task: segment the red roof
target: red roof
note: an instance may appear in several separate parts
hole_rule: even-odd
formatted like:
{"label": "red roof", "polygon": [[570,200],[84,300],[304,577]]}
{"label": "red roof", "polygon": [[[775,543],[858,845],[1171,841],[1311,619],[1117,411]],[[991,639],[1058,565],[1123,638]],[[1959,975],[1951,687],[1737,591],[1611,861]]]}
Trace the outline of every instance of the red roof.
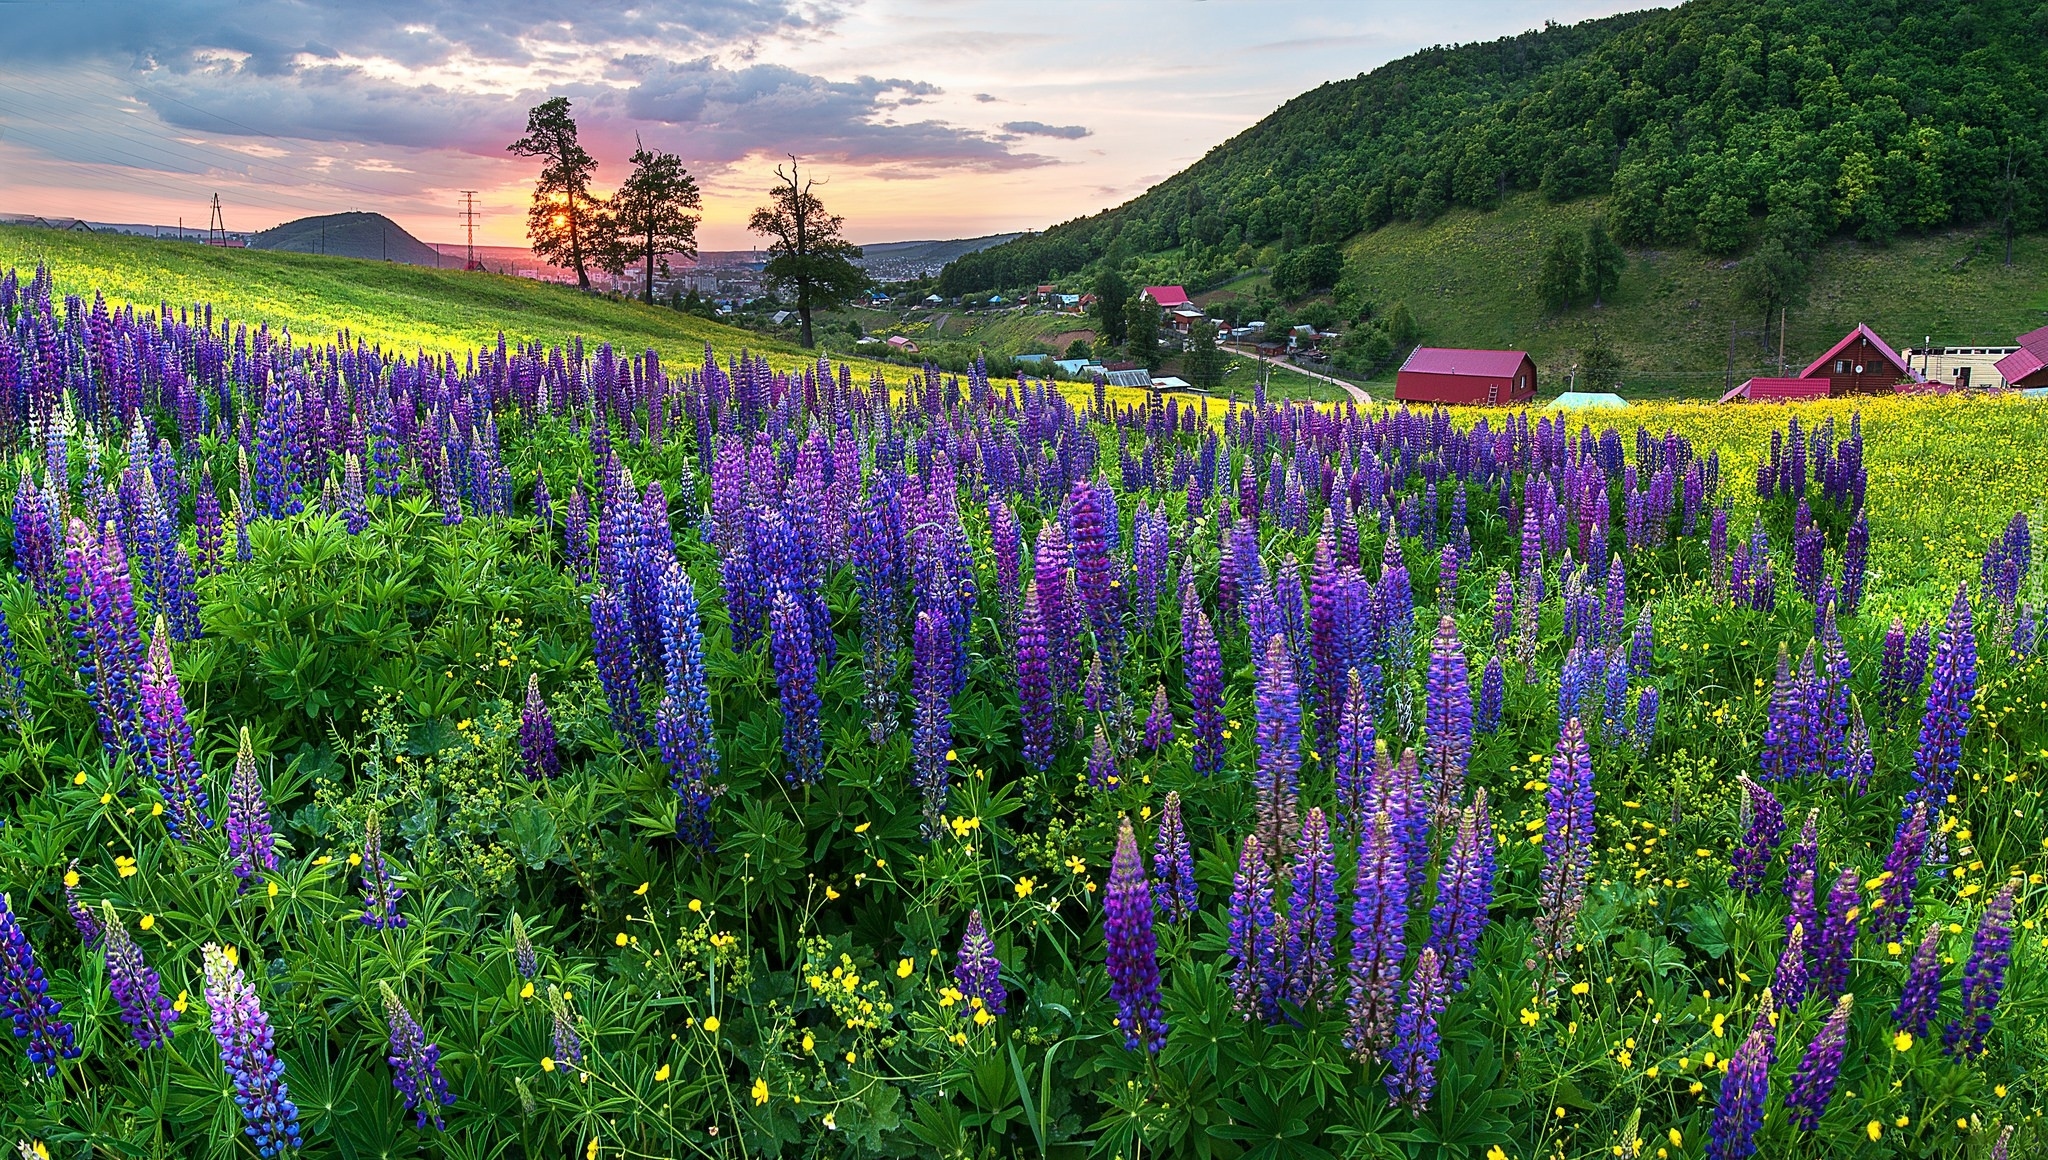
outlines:
{"label": "red roof", "polygon": [[1780,401],[1829,397],[1831,382],[1826,379],[1759,377],[1747,380],[1722,396],[1720,402],[1726,403],[1741,399],[1752,401]]}
{"label": "red roof", "polygon": [[1400,368],[1401,372],[1507,378],[1516,376],[1528,354],[1521,351],[1417,347]]}
{"label": "red roof", "polygon": [[1168,308],[1188,304],[1190,300],[1182,285],[1170,286],[1146,286],[1140,293],[1162,308]]}
{"label": "red roof", "polygon": [[1857,327],[1849,333],[1833,347],[1808,366],[1799,377],[1803,379],[1812,376],[1860,337],[1867,338],[1904,377],[1917,380],[1921,377],[1912,370],[1903,358],[1880,337],[1866,325],[1859,323]]}
{"label": "red roof", "polygon": [[2008,385],[2016,384],[2048,367],[2048,327],[2044,327],[2018,337],[2019,350],[2000,359],[1994,367]]}

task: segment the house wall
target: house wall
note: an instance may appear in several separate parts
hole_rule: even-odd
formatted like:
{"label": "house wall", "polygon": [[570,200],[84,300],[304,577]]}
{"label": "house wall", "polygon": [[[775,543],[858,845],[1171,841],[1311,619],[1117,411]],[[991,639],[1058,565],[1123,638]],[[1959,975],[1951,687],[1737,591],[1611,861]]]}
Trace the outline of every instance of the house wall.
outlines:
{"label": "house wall", "polygon": [[1856,340],[1815,371],[1811,377],[1828,379],[1831,395],[1890,394],[1894,386],[1907,377],[1868,339],[1859,335]]}
{"label": "house wall", "polygon": [[1515,377],[1441,374],[1401,370],[1397,375],[1395,396],[1398,401],[1463,405],[1511,405],[1531,401],[1536,394],[1534,367],[1531,361],[1525,360]]}

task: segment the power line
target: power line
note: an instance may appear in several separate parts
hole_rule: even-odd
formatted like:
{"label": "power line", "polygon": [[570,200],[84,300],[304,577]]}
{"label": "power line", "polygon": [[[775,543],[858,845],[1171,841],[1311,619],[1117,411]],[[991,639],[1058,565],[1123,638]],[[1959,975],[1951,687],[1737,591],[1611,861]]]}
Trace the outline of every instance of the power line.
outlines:
{"label": "power line", "polygon": [[224,247],[228,244],[219,194],[215,192],[212,197],[210,218],[207,242],[208,245]]}
{"label": "power line", "polygon": [[460,215],[465,224],[466,234],[464,270],[469,271],[476,271],[482,268],[477,259],[475,250],[474,233],[478,213],[475,207],[475,195],[477,190],[466,189],[461,191],[464,197],[464,208]]}

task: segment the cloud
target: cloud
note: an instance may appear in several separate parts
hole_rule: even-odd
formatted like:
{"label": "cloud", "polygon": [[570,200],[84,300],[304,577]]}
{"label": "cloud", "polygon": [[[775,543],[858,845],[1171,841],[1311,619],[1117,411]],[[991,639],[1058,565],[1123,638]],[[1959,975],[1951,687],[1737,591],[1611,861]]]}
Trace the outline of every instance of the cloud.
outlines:
{"label": "cloud", "polygon": [[991,94],[983,92],[973,94],[973,97],[977,102],[986,103],[996,102],[998,98]]}
{"label": "cloud", "polygon": [[1083,138],[1091,135],[1091,130],[1082,125],[1052,125],[1041,122],[1028,120],[1003,123],[1001,127],[1004,131],[1012,134],[1030,136],[1039,136],[1071,140]]}

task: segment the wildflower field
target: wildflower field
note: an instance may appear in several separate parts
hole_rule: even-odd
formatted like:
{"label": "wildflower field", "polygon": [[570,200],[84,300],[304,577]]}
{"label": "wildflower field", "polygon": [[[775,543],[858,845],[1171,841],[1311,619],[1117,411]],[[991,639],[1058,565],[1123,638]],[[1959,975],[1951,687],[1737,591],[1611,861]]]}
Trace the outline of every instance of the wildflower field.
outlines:
{"label": "wildflower field", "polygon": [[1261,1157],[2022,1157],[2048,1154],[2048,932],[2038,928],[2048,833],[2039,816],[2048,713],[2032,530],[2048,512],[2048,409],[1973,398],[1737,409],[1668,406],[1581,418],[1126,399],[930,372],[887,383],[823,361],[773,364],[726,350],[690,363],[587,341],[436,352],[300,339],[201,304],[152,312],[59,292],[45,270],[0,273],[0,1010],[10,1022],[0,1133],[34,1157],[1256,1156]]}

